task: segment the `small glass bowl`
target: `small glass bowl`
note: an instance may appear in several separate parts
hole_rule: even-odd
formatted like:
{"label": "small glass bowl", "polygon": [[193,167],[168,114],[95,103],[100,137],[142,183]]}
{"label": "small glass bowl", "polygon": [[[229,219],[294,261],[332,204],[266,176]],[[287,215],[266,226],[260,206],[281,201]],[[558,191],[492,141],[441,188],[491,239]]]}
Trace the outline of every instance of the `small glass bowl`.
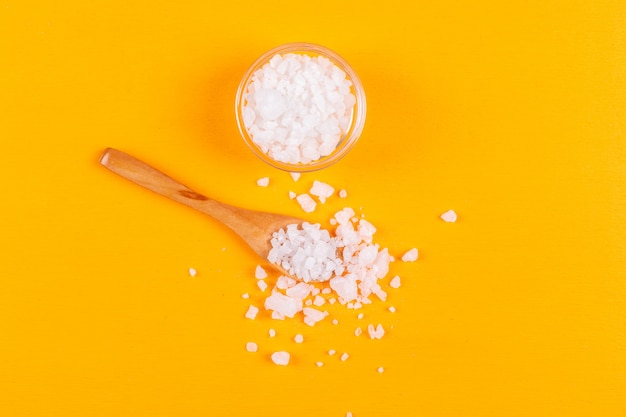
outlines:
{"label": "small glass bowl", "polygon": [[[305,172],[319,170],[330,166],[335,163],[348,153],[357,142],[362,132],[364,126],[366,113],[366,100],[364,91],[361,81],[355,72],[343,58],[328,48],[315,44],[298,42],[282,45],[270,50],[258,58],[246,72],[238,87],[235,103],[236,118],[239,130],[246,144],[261,160],[276,168],[291,172]],[[350,120],[348,127],[342,135],[337,146],[331,154],[310,162],[294,164],[275,160],[254,143],[244,123],[243,113],[245,102],[245,95],[255,72],[269,62],[271,58],[277,54],[283,55],[288,53],[303,54],[311,56],[322,56],[328,59],[346,73],[347,78],[352,84],[351,91],[354,95],[356,102],[352,109]]]}

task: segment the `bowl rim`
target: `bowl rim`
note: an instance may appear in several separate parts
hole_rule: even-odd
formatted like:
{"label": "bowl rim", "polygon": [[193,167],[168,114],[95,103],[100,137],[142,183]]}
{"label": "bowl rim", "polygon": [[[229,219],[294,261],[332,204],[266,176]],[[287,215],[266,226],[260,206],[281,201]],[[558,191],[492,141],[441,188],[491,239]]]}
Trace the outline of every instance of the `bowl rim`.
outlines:
{"label": "bowl rim", "polygon": [[[244,141],[257,157],[275,168],[290,172],[310,172],[329,167],[344,157],[354,146],[360,137],[364,128],[367,104],[363,85],[359,77],[354,70],[343,57],[327,47],[318,44],[307,42],[292,42],[277,46],[267,51],[258,57],[247,70],[241,80],[238,87],[235,100],[235,112],[238,129]],[[275,55],[290,53],[299,53],[324,56],[344,71],[352,84],[351,88],[356,100],[352,113],[350,124],[333,152],[329,155],[306,164],[299,163],[295,164],[278,161],[272,158],[255,144],[249,134],[243,120],[244,95],[252,75]]]}

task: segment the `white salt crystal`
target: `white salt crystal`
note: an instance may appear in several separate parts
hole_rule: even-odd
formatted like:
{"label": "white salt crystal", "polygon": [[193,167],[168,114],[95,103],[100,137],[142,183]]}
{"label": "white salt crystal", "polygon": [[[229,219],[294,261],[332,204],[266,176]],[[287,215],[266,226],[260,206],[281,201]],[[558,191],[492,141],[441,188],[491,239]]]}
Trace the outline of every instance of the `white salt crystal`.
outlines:
{"label": "white salt crystal", "polygon": [[321,203],[325,203],[326,199],[330,197],[334,194],[334,188],[328,184],[315,180],[309,192],[312,195],[317,196]]}
{"label": "white salt crystal", "polygon": [[267,310],[272,310],[276,311],[282,315],[288,317],[292,318],[297,312],[302,310],[302,304],[301,300],[297,300],[293,298],[287,296],[279,292],[276,292],[268,297],[265,301],[264,305]]}
{"label": "white salt crystal", "polygon": [[255,278],[260,279],[262,279],[267,278],[268,274],[267,273],[263,267],[259,265],[257,265],[255,271]]}
{"label": "white salt crystal", "polygon": [[256,183],[257,183],[258,186],[263,187],[267,187],[269,184],[269,177],[262,177],[264,178],[259,178]]}
{"label": "white salt crystal", "polygon": [[382,367],[380,367],[377,369],[378,373],[382,373],[384,372],[384,368]]}
{"label": "white salt crystal", "polygon": [[456,221],[457,219],[457,215],[455,211],[453,210],[449,210],[444,213],[440,215],[440,218],[446,222],[451,223],[457,222]]}
{"label": "white salt crystal", "polygon": [[287,296],[301,300],[307,297],[311,292],[312,286],[306,283],[302,282],[292,287],[287,289],[286,292]]}
{"label": "white salt crystal", "polygon": [[197,273],[196,269],[192,268],[189,268],[188,272],[189,272],[190,277],[195,277]]}
{"label": "white salt crystal", "polygon": [[284,290],[292,287],[296,285],[297,281],[295,279],[285,276],[280,276],[277,280],[276,287]]}
{"label": "white salt crystal", "polygon": [[331,350],[328,350],[328,355],[332,356],[333,355],[337,352],[333,349],[329,349]]}
{"label": "white salt crystal", "polygon": [[341,361],[345,361],[349,358],[349,354],[345,353],[343,353],[341,357],[340,356]]}
{"label": "white salt crystal", "polygon": [[396,312],[396,308],[394,306],[390,306],[388,309],[388,311],[392,312],[390,313],[394,313]]}
{"label": "white salt crystal", "polygon": [[313,287],[311,291],[311,295],[314,296],[318,296],[316,295],[320,294],[321,290],[317,287]]}
{"label": "white salt crystal", "polygon": [[270,338],[272,338],[276,336],[276,331],[273,329],[269,329],[268,333]]}
{"label": "white salt crystal", "polygon": [[241,295],[242,298],[247,299],[249,298],[249,294],[247,293],[245,293]]}
{"label": "white salt crystal", "polygon": [[305,307],[302,311],[303,311],[305,318],[305,322],[309,325],[313,325],[318,322],[322,320],[325,316],[323,312],[313,308],[309,307]]}
{"label": "white salt crystal", "polygon": [[363,320],[364,314],[362,313],[360,313],[357,315],[357,319],[361,320],[362,318]]}
{"label": "white salt crystal", "polygon": [[340,190],[338,194],[340,198],[346,198],[347,196],[347,191],[345,189],[341,189],[343,190]]}
{"label": "white salt crystal", "polygon": [[309,299],[307,299],[304,304],[307,306],[312,306],[313,304],[313,300]]}
{"label": "white salt crystal", "polygon": [[253,320],[255,319],[257,314],[259,310],[257,307],[250,305],[245,315],[246,318]]}
{"label": "white salt crystal", "polygon": [[284,320],[285,318],[286,317],[277,311],[272,311],[271,318],[275,320]]}
{"label": "white salt crystal", "polygon": [[415,248],[413,248],[408,251],[402,255],[401,260],[404,262],[412,262],[418,259],[418,250]]}
{"label": "white salt crystal", "polygon": [[316,362],[316,364],[319,368],[320,367],[324,366],[324,363],[320,361]]}
{"label": "white salt crystal", "polygon": [[289,191],[288,196],[289,194],[289,199],[290,199],[294,200],[292,199],[296,198],[297,194],[295,192],[291,191]]}
{"label": "white salt crystal", "polygon": [[389,284],[389,286],[396,289],[400,287],[401,285],[401,281],[400,277],[396,275],[391,280]]}
{"label": "white salt crystal", "polygon": [[304,339],[302,335],[300,334],[296,334],[294,338],[294,341],[297,343],[303,343]]}
{"label": "white salt crystal", "polygon": [[256,343],[252,342],[248,342],[246,345],[246,350],[249,352],[255,352],[258,350],[258,346]]}
{"label": "white salt crystal", "polygon": [[383,326],[379,324],[375,327],[371,324],[369,324],[367,329],[369,335],[371,339],[380,339],[384,336],[385,332]]}
{"label": "white salt crystal", "polygon": [[355,336],[360,336],[362,333],[362,329],[359,327],[357,327],[354,332]]}
{"label": "white salt crystal", "polygon": [[319,295],[316,296],[315,297],[313,303],[316,306],[321,306],[326,303],[324,297],[323,297]]}
{"label": "white salt crystal", "polygon": [[322,294],[327,295],[332,293],[332,290],[329,288],[328,287],[324,288],[321,292]]}
{"label": "white salt crystal", "polygon": [[266,282],[263,280],[258,280],[257,283],[257,285],[262,292],[264,293],[268,286]]}
{"label": "white salt crystal", "polygon": [[308,213],[312,212],[315,210],[316,206],[316,202],[312,199],[310,195],[306,194],[301,194],[297,196],[296,195],[296,200],[299,204],[301,206],[302,210]]}
{"label": "white salt crystal", "polygon": [[291,176],[294,182],[299,180],[301,176],[301,173],[297,172],[290,172],[290,176]]}
{"label": "white salt crystal", "polygon": [[279,352],[274,352],[271,356],[272,361],[277,365],[286,366],[289,362],[290,358],[290,354],[288,352],[282,351],[277,351]]}

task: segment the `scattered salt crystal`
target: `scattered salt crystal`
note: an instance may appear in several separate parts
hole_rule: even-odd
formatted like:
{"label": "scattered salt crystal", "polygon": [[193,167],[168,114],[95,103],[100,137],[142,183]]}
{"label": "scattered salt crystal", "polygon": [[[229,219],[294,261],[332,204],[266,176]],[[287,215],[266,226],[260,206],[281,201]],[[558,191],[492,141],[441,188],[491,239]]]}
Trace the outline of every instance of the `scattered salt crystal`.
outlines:
{"label": "scattered salt crystal", "polygon": [[287,289],[286,293],[289,297],[302,300],[307,297],[311,292],[312,286],[303,282],[301,282],[292,287]]}
{"label": "scattered salt crystal", "polygon": [[353,416],[351,412],[347,412],[346,415],[346,417],[353,417]]}
{"label": "scattered salt crystal", "polygon": [[329,349],[331,350],[328,350],[328,355],[332,356],[333,355],[337,352],[333,349]]}
{"label": "scattered salt crystal", "polygon": [[307,299],[304,304],[307,306],[312,306],[313,304],[313,300],[309,299]]}
{"label": "scattered salt crystal", "polygon": [[294,338],[294,341],[297,343],[303,343],[304,339],[302,335],[300,334],[296,334]]}
{"label": "scattered salt crystal", "polygon": [[259,310],[257,307],[250,305],[245,315],[246,318],[253,320],[255,319],[257,314]]}
{"label": "scattered salt crystal", "polygon": [[316,361],[316,365],[319,367],[321,367],[325,364],[323,362],[319,361],[317,363]]}
{"label": "scattered salt crystal", "polygon": [[340,190],[338,194],[340,198],[346,198],[347,196],[347,191],[345,189],[341,189],[343,190]]}
{"label": "scattered salt crystal", "polygon": [[284,366],[288,364],[290,359],[290,355],[288,352],[282,351],[278,351],[280,352],[274,352],[271,356],[272,361],[277,365],[279,365]]}
{"label": "scattered salt crystal", "polygon": [[313,304],[316,306],[321,306],[326,303],[324,297],[318,295],[314,297]]}
{"label": "scattered salt crystal", "polygon": [[260,279],[262,279],[267,278],[268,274],[267,273],[263,267],[259,265],[257,265],[255,271],[255,278]]}
{"label": "scattered salt crystal", "polygon": [[189,268],[188,272],[190,276],[191,277],[195,277],[197,273],[196,269],[192,268]]}
{"label": "scattered salt crystal", "polygon": [[382,366],[377,369],[378,373],[382,373],[384,372],[384,368]]}
{"label": "scattered salt crystal", "polygon": [[301,173],[297,172],[291,172],[289,173],[292,178],[294,182],[299,180],[301,176]]}
{"label": "scattered salt crystal", "polygon": [[242,298],[247,299],[249,298],[249,294],[247,293],[245,293],[241,295]]}
{"label": "scattered salt crystal", "polygon": [[303,311],[305,317],[305,323],[311,326],[320,321],[326,316],[323,312],[313,308],[308,307],[304,307],[302,311]]}
{"label": "scattered salt crystal", "polygon": [[412,262],[418,259],[418,250],[415,248],[413,248],[408,251],[402,255],[401,260],[404,262]]}
{"label": "scattered salt crystal", "polygon": [[289,198],[289,199],[294,200],[292,199],[296,198],[297,194],[295,192],[291,191],[290,190],[288,194]]}
{"label": "scattered salt crystal", "polygon": [[333,319],[332,322],[333,325],[338,325],[339,323],[340,322],[336,319]]}
{"label": "scattered salt crystal", "polygon": [[256,343],[252,342],[248,342],[246,345],[246,350],[249,352],[255,352],[258,350],[258,346]]}
{"label": "scattered salt crystal", "polygon": [[313,287],[311,291],[311,295],[314,296],[318,296],[316,295],[320,294],[321,290],[317,287]]}
{"label": "scattered salt crystal", "polygon": [[314,211],[316,207],[316,202],[312,199],[310,195],[306,194],[301,194],[296,196],[296,200],[299,204],[301,206],[302,210],[308,213],[309,213]]}
{"label": "scattered salt crystal", "polygon": [[261,187],[267,187],[269,184],[269,177],[262,177],[264,178],[259,178],[257,181],[257,185]]}
{"label": "scattered salt crystal", "polygon": [[282,315],[288,317],[292,318],[297,312],[302,310],[302,304],[301,300],[297,300],[283,294],[279,292],[276,292],[269,296],[265,301],[264,305],[267,310],[272,310],[276,311]]}
{"label": "scattered salt crystal", "polygon": [[336,303],[336,299],[333,297],[328,299],[328,303],[332,304],[331,305]]}
{"label": "scattered salt crystal", "polygon": [[292,287],[296,285],[297,281],[295,279],[285,276],[280,276],[277,280],[276,287],[284,290]]}
{"label": "scattered salt crystal", "polygon": [[325,288],[320,292],[325,295],[331,294],[332,290],[329,288],[327,287]]}
{"label": "scattered salt crystal", "polygon": [[396,308],[394,306],[390,306],[388,309],[388,311],[392,312],[390,313],[394,313],[396,312]]}
{"label": "scattered salt crystal", "polygon": [[444,213],[440,215],[440,218],[446,222],[451,223],[457,222],[456,221],[457,219],[457,215],[455,211],[453,210],[449,210]]}
{"label": "scattered salt crystal", "polygon": [[285,316],[280,313],[276,311],[272,311],[271,318],[275,320],[284,320],[285,318]]}
{"label": "scattered salt crystal", "polygon": [[380,339],[384,336],[385,332],[384,329],[381,324],[379,324],[375,327],[371,324],[369,325],[368,326],[368,333],[371,339]]}
{"label": "scattered salt crystal", "polygon": [[362,333],[362,329],[359,327],[357,327],[354,332],[355,336],[360,336]]}
{"label": "scattered salt crystal", "polygon": [[401,281],[400,277],[396,275],[391,280],[389,284],[390,286],[391,287],[396,289],[400,287],[401,285]]}
{"label": "scattered salt crystal", "polygon": [[257,285],[262,292],[264,293],[268,286],[266,282],[263,280],[258,280],[257,283]]}
{"label": "scattered salt crystal", "polygon": [[345,361],[349,358],[349,354],[345,353],[343,353],[341,357],[340,356],[341,361]]}
{"label": "scattered salt crystal", "polygon": [[357,315],[357,319],[361,320],[362,318],[363,320],[364,314],[362,313],[360,313]]}
{"label": "scattered salt crystal", "polygon": [[310,190],[310,194],[318,197],[318,198],[321,203],[325,203],[326,199],[330,197],[334,194],[334,188],[327,184],[320,181],[315,180]]}

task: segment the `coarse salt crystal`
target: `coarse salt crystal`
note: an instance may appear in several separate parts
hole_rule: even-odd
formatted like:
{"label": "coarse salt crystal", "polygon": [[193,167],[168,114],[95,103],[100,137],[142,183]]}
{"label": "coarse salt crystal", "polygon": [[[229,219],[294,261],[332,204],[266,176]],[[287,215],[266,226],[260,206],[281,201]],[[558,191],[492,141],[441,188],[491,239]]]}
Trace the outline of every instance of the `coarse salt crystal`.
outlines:
{"label": "coarse salt crystal", "polygon": [[336,298],[332,297],[328,299],[328,303],[332,304],[331,305],[336,303]]}
{"label": "coarse salt crystal", "polygon": [[288,365],[290,359],[290,355],[288,352],[282,351],[277,351],[279,352],[274,352],[271,356],[272,361],[277,365],[285,366]]}
{"label": "coarse salt crystal", "polygon": [[377,369],[378,373],[382,373],[384,372],[384,368],[382,367],[380,367]]}
{"label": "coarse salt crystal", "polygon": [[257,307],[250,305],[245,315],[246,318],[253,320],[255,319],[257,314],[259,310]]}
{"label": "coarse salt crystal", "polygon": [[341,361],[345,361],[349,358],[349,354],[345,353],[343,353],[341,357],[340,356]]}
{"label": "coarse salt crystal", "polygon": [[292,178],[294,182],[299,180],[301,176],[301,173],[297,172],[291,172],[289,173]]}
{"label": "coarse salt crystal", "polygon": [[273,310],[279,313],[283,316],[292,318],[297,312],[302,310],[302,304],[301,300],[297,300],[283,294],[279,292],[276,292],[269,296],[265,301],[264,305],[267,310]]}
{"label": "coarse salt crystal", "polygon": [[308,213],[312,212],[314,211],[316,207],[316,203],[309,194],[301,194],[296,196],[296,200],[299,204],[301,206],[302,210]]}
{"label": "coarse salt crystal", "polygon": [[357,315],[357,319],[361,320],[362,318],[363,320],[364,314],[362,313],[360,313]]}
{"label": "coarse salt crystal", "polygon": [[273,329],[269,329],[268,333],[269,337],[273,338],[274,337],[276,336],[276,331]]}
{"label": "coarse salt crystal", "polygon": [[249,298],[249,294],[247,293],[245,293],[241,295],[242,298],[247,299]]}
{"label": "coarse salt crystal", "polygon": [[327,295],[332,293],[332,290],[329,288],[328,287],[324,288],[321,292],[321,294]]}
{"label": "coarse salt crystal", "polygon": [[371,324],[369,325],[368,326],[368,333],[371,339],[380,339],[384,336],[385,332],[383,327],[380,323],[375,327]]}
{"label": "coarse salt crystal", "polygon": [[304,339],[302,335],[300,334],[296,334],[294,338],[294,341],[297,343],[303,343]]}
{"label": "coarse salt crystal", "polygon": [[363,332],[361,328],[359,327],[357,327],[354,332],[355,336],[360,336],[362,333]]}
{"label": "coarse salt crystal", "polygon": [[334,194],[334,188],[328,184],[315,180],[309,192],[312,196],[313,195],[317,197],[321,203],[325,203],[326,199],[330,197]]}
{"label": "coarse salt crystal", "polygon": [[246,350],[249,352],[255,352],[258,350],[258,346],[256,343],[252,342],[248,342],[246,345]]}
{"label": "coarse salt crystal", "polygon": [[276,286],[277,288],[285,290],[294,286],[298,283],[295,279],[285,276],[281,276],[277,279]]}
{"label": "coarse salt crystal", "polygon": [[257,283],[257,285],[262,292],[264,293],[268,286],[266,282],[263,280],[258,280]]}
{"label": "coarse salt crystal", "polygon": [[329,349],[331,350],[328,350],[328,355],[332,356],[333,355],[337,352],[333,349]]}
{"label": "coarse salt crystal", "polygon": [[294,200],[292,199],[296,198],[297,194],[295,192],[291,191],[290,190],[288,194],[289,198],[290,199]]}
{"label": "coarse salt crystal", "polygon": [[449,210],[440,215],[440,218],[446,222],[451,223],[452,223],[456,222],[457,218],[457,213],[453,210]]}
{"label": "coarse salt crystal", "polygon": [[259,178],[256,183],[257,183],[258,186],[263,187],[267,187],[269,184],[269,177],[262,177],[264,178]]}
{"label": "coarse salt crystal", "polygon": [[391,280],[389,284],[389,286],[396,289],[400,287],[401,285],[401,281],[400,277],[396,275]]}
{"label": "coarse salt crystal", "polygon": [[287,289],[286,293],[289,297],[302,300],[307,297],[311,292],[312,286],[303,282],[301,282],[292,287]]}
{"label": "coarse salt crystal", "polygon": [[190,276],[191,277],[195,277],[197,273],[196,269],[194,268],[189,268],[188,272]]}
{"label": "coarse salt crystal", "polygon": [[313,304],[313,300],[309,299],[307,299],[304,304],[307,306],[312,306]]}
{"label": "coarse salt crystal", "polygon": [[333,319],[332,322],[333,325],[338,325],[339,323],[340,322],[336,319]]}
{"label": "coarse salt crystal", "polygon": [[341,189],[343,190],[340,190],[338,194],[340,198],[346,198],[347,196],[348,195],[346,190],[345,189]]}
{"label": "coarse salt crystal", "polygon": [[267,278],[268,274],[267,273],[263,267],[259,265],[257,265],[255,269],[255,278],[260,279],[262,279]]}
{"label": "coarse salt crystal", "polygon": [[326,316],[323,312],[313,308],[308,307],[304,307],[302,311],[303,311],[305,318],[305,323],[311,326],[320,321]]}
{"label": "coarse salt crystal", "polygon": [[394,306],[390,306],[388,309],[388,311],[392,312],[390,313],[394,313],[396,312],[396,308]]}
{"label": "coarse salt crystal", "polygon": [[418,250],[415,248],[413,248],[408,251],[402,255],[401,260],[404,262],[412,262],[418,259]]}
{"label": "coarse salt crystal", "polygon": [[314,297],[313,304],[316,306],[321,306],[326,303],[324,297],[318,295]]}
{"label": "coarse salt crystal", "polygon": [[316,361],[316,365],[319,367],[321,367],[325,364],[323,362],[319,361],[317,363]]}

